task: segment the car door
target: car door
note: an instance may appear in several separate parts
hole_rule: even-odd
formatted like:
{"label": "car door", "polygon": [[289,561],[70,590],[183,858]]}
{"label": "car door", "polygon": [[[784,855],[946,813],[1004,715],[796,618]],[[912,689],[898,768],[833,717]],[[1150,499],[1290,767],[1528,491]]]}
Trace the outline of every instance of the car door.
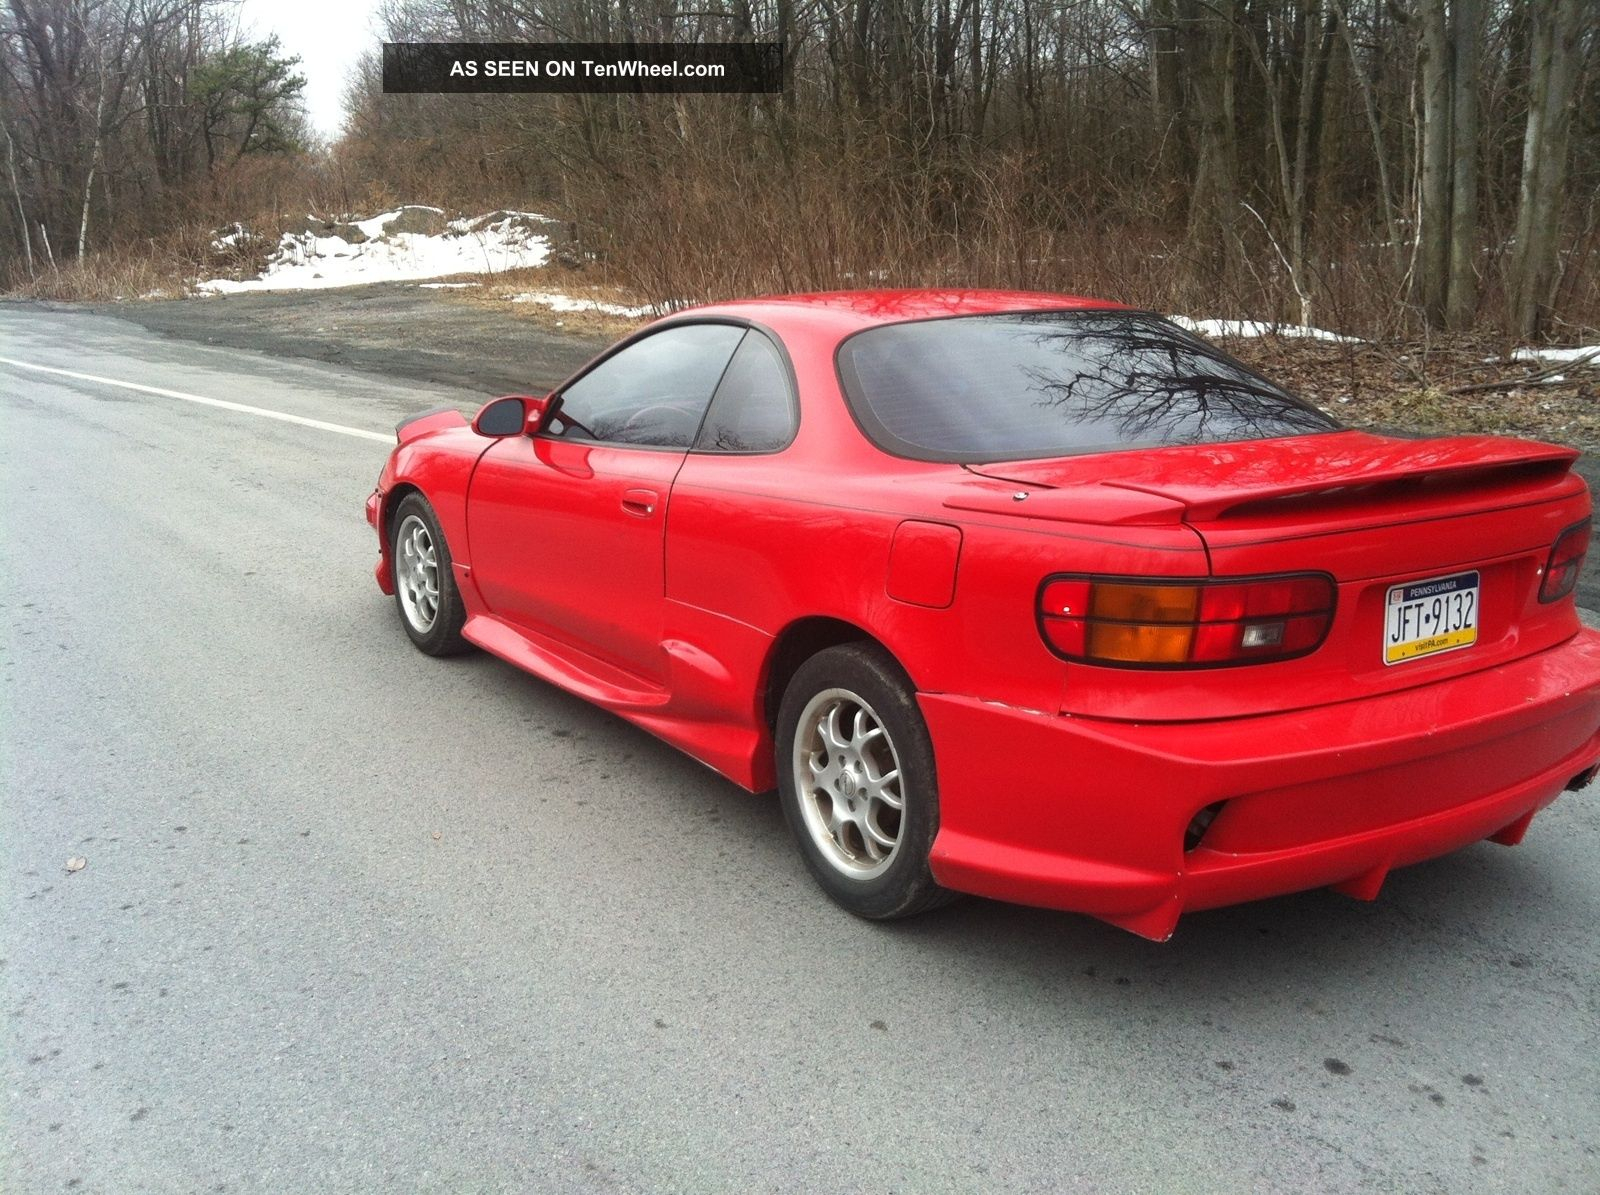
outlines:
{"label": "car door", "polygon": [[[792,369],[778,341],[757,328],[748,331],[723,376],[695,444],[675,480],[667,556],[667,594],[672,601],[752,627],[771,627],[775,600],[792,589],[796,545],[809,531],[794,524],[792,496],[797,485],[806,484],[781,457],[798,430],[799,409]],[[817,556],[818,567],[839,572],[826,556]]]}
{"label": "car door", "polygon": [[666,511],[673,480],[698,432],[710,398],[745,330],[739,325],[707,322],[672,325],[624,344],[561,389],[557,413],[540,435],[502,438],[485,452],[473,474],[468,497],[468,527],[473,579],[489,610],[510,624],[559,639],[646,680],[664,680],[665,658],[661,647]]}

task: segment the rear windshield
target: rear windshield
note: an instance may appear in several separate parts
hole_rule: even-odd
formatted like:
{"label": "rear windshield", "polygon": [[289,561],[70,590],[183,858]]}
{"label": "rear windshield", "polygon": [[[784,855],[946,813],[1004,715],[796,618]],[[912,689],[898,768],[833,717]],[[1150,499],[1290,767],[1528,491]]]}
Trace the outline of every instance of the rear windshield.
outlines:
{"label": "rear windshield", "polygon": [[881,449],[913,459],[964,462],[1041,458],[1144,446],[1169,446],[1298,435],[1333,430],[1341,425],[1203,341],[1159,317],[1145,313],[1073,311],[956,317],[887,325],[863,331],[845,340],[837,353],[841,382],[858,421]]}

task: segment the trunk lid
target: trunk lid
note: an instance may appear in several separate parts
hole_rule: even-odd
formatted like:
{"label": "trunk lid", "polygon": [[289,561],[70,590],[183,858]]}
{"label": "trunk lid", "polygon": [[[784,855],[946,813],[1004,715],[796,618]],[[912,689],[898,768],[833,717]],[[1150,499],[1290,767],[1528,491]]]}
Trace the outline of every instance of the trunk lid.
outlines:
{"label": "trunk lid", "polygon": [[[1495,436],[1410,440],[1358,432],[1338,432],[1302,437],[968,467],[988,479],[1083,494],[1091,488],[1125,495],[1108,506],[1141,521],[1179,520],[1201,536],[1215,577],[1314,571],[1332,575],[1338,589],[1334,622],[1321,649],[1298,659],[1242,667],[1166,672],[1072,665],[1063,708],[1076,714],[1114,709],[1120,717],[1164,720],[1237,716],[1297,708],[1401,689],[1495,666],[1555,645],[1577,631],[1574,600],[1540,604],[1537,592],[1549,552],[1560,532],[1589,514],[1588,489],[1570,467],[1580,454],[1568,448]],[[1456,588],[1477,584],[1475,641],[1467,645],[1399,661],[1386,658],[1387,606],[1412,600],[1402,589],[1448,580]]]}

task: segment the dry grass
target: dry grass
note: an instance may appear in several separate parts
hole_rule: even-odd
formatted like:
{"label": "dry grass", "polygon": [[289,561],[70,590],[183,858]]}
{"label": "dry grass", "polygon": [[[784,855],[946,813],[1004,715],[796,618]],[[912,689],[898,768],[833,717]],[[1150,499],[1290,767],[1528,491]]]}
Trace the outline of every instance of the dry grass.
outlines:
{"label": "dry grass", "polygon": [[217,229],[208,222],[191,222],[169,231],[166,235],[89,252],[84,258],[69,261],[57,268],[37,261],[34,278],[14,274],[8,297],[75,302],[102,302],[183,297],[198,277],[248,278],[260,273],[277,242],[276,216],[231,247],[216,248]]}
{"label": "dry grass", "polygon": [[601,281],[595,270],[575,270],[554,264],[541,267],[450,280],[456,282],[473,281],[479,284],[469,288],[441,289],[435,293],[456,301],[492,306],[542,328],[573,335],[619,338],[630,333],[653,317],[629,317],[598,310],[562,312],[537,302],[513,302],[515,296],[531,292],[558,293],[577,300],[626,306],[646,306],[650,301],[625,287]]}
{"label": "dry grass", "polygon": [[[21,252],[0,253],[0,292],[16,297],[80,301],[104,301],[139,298],[157,291],[179,296],[196,277],[248,277],[258,273],[278,239],[282,224],[314,212],[355,210],[366,201],[367,191],[353,184],[336,161],[324,154],[251,155],[218,169],[184,189],[164,192],[160,203],[119,210],[117,221],[90,225],[89,252],[81,263],[73,259],[73,245],[56,245],[56,267],[43,256],[41,243],[35,240],[32,277]],[[238,220],[258,234],[255,243],[219,253],[212,245],[218,231]]]}
{"label": "dry grass", "polygon": [[[843,148],[820,135],[783,156],[732,137],[722,141],[710,122],[655,156],[645,154],[567,180],[563,210],[615,279],[654,301],[699,302],[743,295],[872,286],[992,287],[1091,295],[1164,311],[1304,323],[1303,297],[1317,326],[1385,342],[1425,334],[1420,311],[1408,303],[1408,255],[1385,246],[1372,211],[1332,210],[1322,213],[1308,260],[1292,278],[1269,228],[1241,209],[1232,228],[1244,252],[1228,255],[1215,241],[1186,235],[1182,202],[1162,204],[1140,186],[1076,188],[1043,155],[1018,152],[932,160],[907,170],[903,145],[867,138]],[[1559,294],[1559,308],[1572,336],[1600,324],[1600,236],[1575,229]],[[1484,248],[1478,337],[1491,339],[1505,312],[1500,252]]]}
{"label": "dry grass", "polygon": [[186,293],[187,281],[193,277],[192,265],[176,255],[146,251],[140,252],[123,251],[115,253],[91,254],[81,261],[72,261],[57,270],[46,265],[33,280],[25,280],[8,292],[10,297],[76,302],[94,302],[177,297]]}
{"label": "dry grass", "polygon": [[[1561,379],[1539,378],[1520,386],[1515,383],[1541,371],[1538,365],[1506,361],[1481,340],[1460,337],[1444,342],[1393,341],[1350,345],[1267,337],[1224,341],[1227,350],[1353,426],[1381,428],[1402,428],[1439,434],[1503,434],[1545,439],[1600,450],[1600,363],[1557,371]],[[1456,392],[1493,382],[1500,388]]]}

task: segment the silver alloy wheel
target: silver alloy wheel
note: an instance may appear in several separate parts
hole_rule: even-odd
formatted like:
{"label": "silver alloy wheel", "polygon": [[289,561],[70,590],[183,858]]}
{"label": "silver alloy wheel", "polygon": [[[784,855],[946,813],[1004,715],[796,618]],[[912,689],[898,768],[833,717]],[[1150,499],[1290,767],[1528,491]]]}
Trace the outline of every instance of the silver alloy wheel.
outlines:
{"label": "silver alloy wheel", "polygon": [[795,787],[804,824],[825,859],[844,876],[857,881],[872,879],[890,867],[899,846],[904,805],[899,761],[893,743],[877,714],[862,697],[841,687],[820,691],[805,706],[796,725],[792,763]]}
{"label": "silver alloy wheel", "polygon": [[437,550],[427,524],[417,515],[411,514],[402,523],[395,539],[396,551],[394,564],[395,582],[406,619],[417,632],[425,634],[432,628],[438,613],[440,599]]}

